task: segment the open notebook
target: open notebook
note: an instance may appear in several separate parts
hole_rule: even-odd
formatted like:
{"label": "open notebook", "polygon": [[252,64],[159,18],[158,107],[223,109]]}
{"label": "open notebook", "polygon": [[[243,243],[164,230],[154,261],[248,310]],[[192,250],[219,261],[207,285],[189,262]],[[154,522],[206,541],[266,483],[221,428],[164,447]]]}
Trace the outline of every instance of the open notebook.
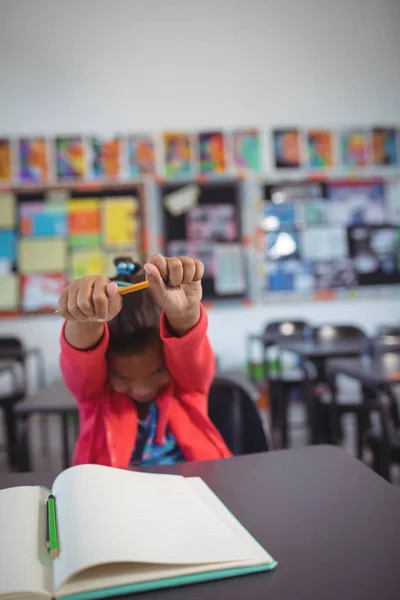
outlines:
{"label": "open notebook", "polygon": [[13,599],[64,597],[76,600],[100,598],[233,576],[271,569],[277,564],[242,526],[201,479],[168,475],[136,473],[95,465],[83,465],[68,469],[58,476],[51,488],[56,500],[59,556],[53,560],[46,548],[47,528],[47,501],[50,491],[37,487],[18,487],[0,491],[0,599]]}

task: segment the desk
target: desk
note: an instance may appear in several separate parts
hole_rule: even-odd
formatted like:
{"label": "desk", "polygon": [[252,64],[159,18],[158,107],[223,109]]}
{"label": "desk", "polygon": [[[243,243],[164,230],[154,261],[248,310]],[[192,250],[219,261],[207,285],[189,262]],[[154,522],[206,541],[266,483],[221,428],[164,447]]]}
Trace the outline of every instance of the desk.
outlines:
{"label": "desk", "polygon": [[28,446],[28,436],[29,418],[33,415],[48,415],[53,414],[59,416],[61,422],[63,457],[63,468],[70,466],[70,459],[71,453],[69,445],[68,428],[68,418],[72,415],[77,415],[77,405],[74,398],[62,381],[57,381],[35,395],[29,396],[15,407],[15,414],[21,423],[19,435],[20,439],[20,451],[21,453],[20,460],[25,470],[30,470]]}
{"label": "desk", "polygon": [[[308,600],[398,600],[400,581],[398,558],[400,554],[400,491],[340,449],[334,447],[317,446],[234,458],[228,460],[192,463],[151,469],[158,472],[169,472],[202,477],[241,522],[280,563],[274,572],[188,587],[149,593],[144,596],[147,600],[245,600]],[[0,487],[27,484],[51,485],[54,474],[0,474]],[[136,596],[124,596],[132,600]]]}
{"label": "desk", "polygon": [[[327,377],[326,368],[326,364],[329,359],[360,356],[364,350],[364,343],[350,340],[346,341],[342,340],[321,342],[305,341],[292,341],[282,339],[278,341],[279,348],[292,352],[303,358],[304,361],[311,361],[315,366],[317,370],[317,379],[320,381],[326,381]],[[305,363],[303,367],[305,388],[305,395],[308,409],[311,434],[311,443],[319,443],[319,434],[317,424],[316,410],[315,401],[313,397],[311,384]]]}
{"label": "desk", "polygon": [[[362,440],[368,425],[368,411],[374,409],[380,412],[383,438],[386,447],[382,457],[382,473],[389,478],[390,454],[388,424],[393,420],[396,427],[400,427],[400,419],[396,402],[391,389],[394,385],[400,385],[400,354],[390,352],[371,358],[367,356],[357,359],[335,360],[329,361],[327,367],[331,392],[331,399],[332,425],[337,424],[337,398],[336,391],[337,387],[335,382],[336,376],[341,374],[360,382],[363,390],[363,403],[360,408],[361,427],[360,436],[361,444],[359,450],[360,458],[363,452]],[[333,426],[332,436],[335,444],[338,438],[338,433]]]}

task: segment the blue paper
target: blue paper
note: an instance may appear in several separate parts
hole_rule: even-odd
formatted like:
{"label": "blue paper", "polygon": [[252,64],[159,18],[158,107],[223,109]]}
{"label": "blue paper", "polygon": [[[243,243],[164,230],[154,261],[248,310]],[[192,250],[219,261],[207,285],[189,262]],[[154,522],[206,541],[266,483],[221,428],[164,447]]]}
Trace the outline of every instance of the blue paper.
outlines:
{"label": "blue paper", "polygon": [[15,231],[11,230],[7,231],[0,231],[0,258],[9,260],[14,261],[16,257],[16,236]]}

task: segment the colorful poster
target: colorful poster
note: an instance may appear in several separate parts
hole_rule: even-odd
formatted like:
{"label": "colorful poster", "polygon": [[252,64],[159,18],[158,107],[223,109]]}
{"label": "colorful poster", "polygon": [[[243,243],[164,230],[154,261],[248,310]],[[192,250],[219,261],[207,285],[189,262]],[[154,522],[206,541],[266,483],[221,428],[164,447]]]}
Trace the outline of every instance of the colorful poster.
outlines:
{"label": "colorful poster", "polygon": [[222,132],[215,131],[213,132],[206,132],[200,133],[198,137],[199,147],[199,151],[200,173],[205,174],[221,174],[225,173],[226,167],[226,147],[224,135]]}
{"label": "colorful poster", "polygon": [[394,166],[400,164],[399,154],[399,150],[397,147],[397,137],[395,128],[373,128],[373,149],[374,165],[385,165]]}
{"label": "colorful poster", "polygon": [[43,237],[49,237],[53,236],[60,237],[66,235],[67,231],[67,222],[66,207],[65,203],[55,203],[43,202],[21,202],[19,206],[19,211],[20,221],[19,219],[20,235],[28,237],[34,236]]}
{"label": "colorful poster", "polygon": [[0,193],[0,228],[11,228],[15,227],[16,223],[16,199],[14,194],[10,193]]}
{"label": "colorful poster", "polygon": [[385,213],[384,190],[383,183],[378,180],[370,180],[348,181],[344,181],[330,182],[327,187],[327,222],[334,224],[340,224],[344,226],[368,224],[380,224],[385,222],[386,218]]}
{"label": "colorful poster", "polygon": [[21,303],[23,311],[54,311],[57,307],[58,300],[63,290],[66,286],[68,282],[64,274],[60,273],[54,274],[38,274],[26,275],[21,277]]}
{"label": "colorful poster", "polygon": [[341,134],[340,146],[341,154],[341,163],[347,167],[362,167],[367,165],[370,161],[371,152],[370,143],[370,135],[368,132],[360,130],[352,130],[350,131],[346,131]]}
{"label": "colorful poster", "polygon": [[295,227],[296,217],[296,213],[294,204],[282,203],[284,204],[275,204],[272,202],[266,202],[264,208],[264,217],[262,223],[262,227],[264,231],[275,231],[282,228],[288,228],[290,229]]}
{"label": "colorful poster", "polygon": [[325,130],[309,130],[307,136],[308,164],[311,169],[328,168],[334,166],[334,140],[332,132]]}
{"label": "colorful poster", "polygon": [[49,163],[48,144],[46,138],[40,138],[32,139],[24,138],[19,140],[19,180],[23,183],[44,183],[48,181],[49,177]]}
{"label": "colorful poster", "polygon": [[79,180],[84,178],[85,172],[85,149],[83,139],[77,136],[77,137],[56,138],[56,173],[58,179],[62,179]]}
{"label": "colorful poster", "polygon": [[93,251],[75,251],[71,253],[69,275],[70,280],[74,280],[82,277],[85,275],[97,275],[105,273],[106,258],[104,252],[98,250]]}
{"label": "colorful poster", "polygon": [[114,179],[119,177],[121,173],[121,165],[122,143],[121,138],[103,139],[95,137],[91,139],[91,149],[92,153],[91,160],[91,174],[94,179]]}
{"label": "colorful poster", "polygon": [[128,164],[129,176],[132,178],[139,178],[146,175],[154,175],[156,171],[155,147],[153,138],[149,135],[130,135],[127,140],[128,148]]}
{"label": "colorful poster", "polygon": [[314,287],[314,280],[311,263],[297,260],[282,260],[274,262],[269,262],[267,266],[267,290],[275,292],[286,292],[309,293],[313,291]]}
{"label": "colorful poster", "polygon": [[99,199],[95,198],[81,198],[79,199],[73,199],[68,201],[68,217],[69,245],[73,248],[97,248],[100,244],[100,206]]}
{"label": "colorful poster", "polygon": [[12,177],[12,156],[11,145],[10,140],[6,139],[0,139],[0,183],[7,183],[11,181]]}
{"label": "colorful poster", "polygon": [[236,241],[238,235],[237,218],[236,220],[235,207],[231,204],[203,204],[189,211],[186,216],[186,226],[187,238],[189,242],[200,241],[212,241],[216,242],[227,241]]}
{"label": "colorful poster", "polygon": [[104,199],[102,203],[102,213],[103,241],[106,246],[123,246],[136,245],[140,234],[140,225],[138,211],[138,202],[136,198],[132,197],[114,197]]}
{"label": "colorful poster", "polygon": [[0,278],[0,311],[15,310],[18,308],[19,298],[19,279],[16,275],[12,274],[5,275],[1,275]]}
{"label": "colorful poster", "polygon": [[273,145],[275,161],[275,168],[299,168],[301,165],[301,153],[300,132],[296,129],[281,129],[273,131]]}
{"label": "colorful poster", "polygon": [[187,133],[171,132],[165,132],[163,135],[163,154],[165,169],[165,175],[168,177],[191,176],[193,173],[193,152],[191,135]]}
{"label": "colorful poster", "polygon": [[18,253],[19,269],[22,274],[49,273],[57,273],[66,271],[66,245],[65,238],[22,238],[18,244]]}
{"label": "colorful poster", "polygon": [[235,168],[240,171],[244,171],[261,172],[261,148],[259,132],[254,129],[244,129],[242,130],[235,130],[233,133],[233,158]]}

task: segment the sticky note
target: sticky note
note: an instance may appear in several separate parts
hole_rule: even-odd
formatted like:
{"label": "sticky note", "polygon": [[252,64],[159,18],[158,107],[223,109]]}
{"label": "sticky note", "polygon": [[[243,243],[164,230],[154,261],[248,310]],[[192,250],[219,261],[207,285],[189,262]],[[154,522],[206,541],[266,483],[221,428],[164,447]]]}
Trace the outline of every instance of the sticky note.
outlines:
{"label": "sticky note", "polygon": [[34,239],[23,239],[19,241],[18,248],[19,269],[22,274],[41,273],[57,273],[66,271],[66,244],[64,238],[36,238]]}
{"label": "sticky note", "polygon": [[164,204],[168,211],[175,217],[184,214],[197,205],[200,194],[200,189],[197,185],[191,184],[179,189],[164,196]]}
{"label": "sticky note", "polygon": [[16,256],[16,236],[15,231],[11,230],[7,231],[0,231],[0,259],[6,259],[9,261],[13,261]]}
{"label": "sticky note", "polygon": [[73,252],[71,256],[70,269],[70,279],[77,279],[86,275],[94,275],[103,274],[105,269],[105,254],[100,251],[84,251],[82,252]]}
{"label": "sticky note", "polygon": [[5,228],[10,228],[15,227],[16,223],[15,206],[15,198],[14,194],[8,193],[0,193],[0,227]]}
{"label": "sticky note", "polygon": [[17,276],[12,274],[0,276],[0,310],[14,310],[18,308],[19,296],[19,280]]}
{"label": "sticky note", "polygon": [[139,221],[137,217],[138,201],[133,197],[115,197],[105,199],[102,206],[103,236],[104,243],[109,246],[118,246],[131,244],[136,240],[139,228]]}

